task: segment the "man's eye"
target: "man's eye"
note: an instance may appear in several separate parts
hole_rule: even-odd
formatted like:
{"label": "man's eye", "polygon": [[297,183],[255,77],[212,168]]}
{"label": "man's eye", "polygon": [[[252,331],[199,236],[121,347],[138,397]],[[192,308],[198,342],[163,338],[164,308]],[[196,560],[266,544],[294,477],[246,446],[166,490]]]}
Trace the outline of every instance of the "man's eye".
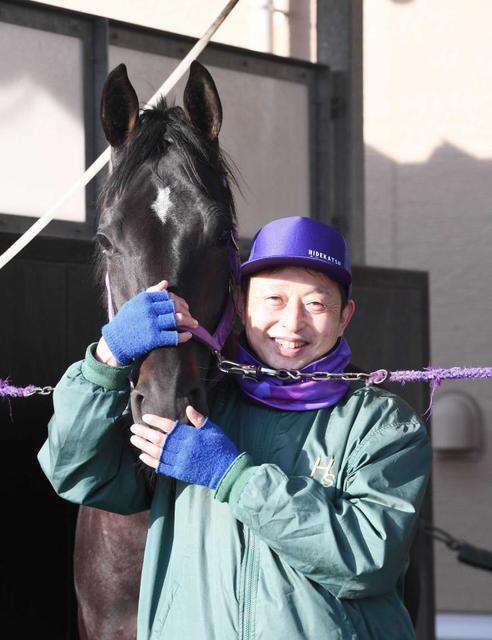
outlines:
{"label": "man's eye", "polygon": [[311,310],[316,310],[314,311],[320,310],[324,310],[325,306],[322,302],[318,301],[310,301],[306,303],[306,306]]}

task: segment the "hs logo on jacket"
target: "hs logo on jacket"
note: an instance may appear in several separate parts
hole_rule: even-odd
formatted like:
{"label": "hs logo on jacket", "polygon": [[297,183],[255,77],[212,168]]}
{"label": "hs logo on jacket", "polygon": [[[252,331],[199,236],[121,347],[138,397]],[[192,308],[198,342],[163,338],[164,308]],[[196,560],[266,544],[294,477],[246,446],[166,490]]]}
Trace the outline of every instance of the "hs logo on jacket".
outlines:
{"label": "hs logo on jacket", "polygon": [[333,457],[330,457],[325,465],[322,465],[322,458],[318,457],[315,462],[312,469],[310,477],[314,478],[317,473],[322,473],[320,481],[324,487],[331,487],[335,485],[336,477],[334,473],[331,470],[335,461]]}

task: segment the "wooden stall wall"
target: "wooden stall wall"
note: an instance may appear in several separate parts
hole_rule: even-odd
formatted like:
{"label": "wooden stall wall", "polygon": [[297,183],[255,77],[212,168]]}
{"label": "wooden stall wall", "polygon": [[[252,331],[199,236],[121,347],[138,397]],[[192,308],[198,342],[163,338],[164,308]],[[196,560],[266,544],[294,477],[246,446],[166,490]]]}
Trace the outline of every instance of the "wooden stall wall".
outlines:
{"label": "wooden stall wall", "polygon": [[[52,396],[34,396],[26,399],[3,400],[0,404],[0,436],[2,456],[0,467],[0,503],[2,507],[2,541],[0,557],[0,630],[3,638],[50,638],[54,640],[69,640],[76,637],[76,622],[72,575],[72,552],[76,507],[56,497],[37,463],[36,455],[46,436],[46,427],[52,412]],[[100,296],[93,277],[91,243],[72,240],[37,239],[20,256],[0,271],[1,308],[0,321],[0,378],[9,377],[18,387],[33,383],[40,386],[55,384],[69,364],[83,357],[86,345],[97,338],[104,318]],[[10,234],[0,234],[0,252],[7,248],[14,239]]]}

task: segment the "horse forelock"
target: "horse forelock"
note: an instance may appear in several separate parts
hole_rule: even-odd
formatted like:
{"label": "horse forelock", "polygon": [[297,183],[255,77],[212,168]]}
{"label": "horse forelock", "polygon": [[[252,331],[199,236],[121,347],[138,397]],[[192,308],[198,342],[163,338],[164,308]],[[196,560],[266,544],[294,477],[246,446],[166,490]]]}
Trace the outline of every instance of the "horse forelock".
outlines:
{"label": "horse forelock", "polygon": [[191,125],[183,109],[178,106],[169,106],[163,97],[156,106],[144,109],[135,128],[124,145],[116,151],[113,166],[100,193],[100,201],[101,208],[121,196],[138,170],[148,162],[159,179],[159,162],[171,144],[176,148],[183,169],[191,182],[207,196],[212,197],[209,186],[203,178],[200,166],[209,169],[218,174],[224,187],[227,200],[226,204],[235,222],[235,208],[231,188],[231,183],[238,187],[238,183],[230,162],[215,140],[210,142]]}

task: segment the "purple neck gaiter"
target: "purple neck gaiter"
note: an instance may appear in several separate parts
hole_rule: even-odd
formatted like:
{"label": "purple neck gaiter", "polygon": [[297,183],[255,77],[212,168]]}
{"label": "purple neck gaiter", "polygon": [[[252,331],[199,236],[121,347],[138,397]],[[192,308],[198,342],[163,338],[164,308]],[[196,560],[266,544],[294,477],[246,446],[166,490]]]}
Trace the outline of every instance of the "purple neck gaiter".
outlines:
{"label": "purple neck gaiter", "polygon": [[[245,378],[238,378],[238,383],[243,393],[252,398],[259,403],[282,410],[298,411],[313,410],[330,407],[336,404],[346,393],[350,382],[341,380],[321,381],[306,380],[296,381],[283,381],[273,377],[263,376],[259,381]],[[307,365],[299,371],[308,373],[316,371],[335,373],[344,372],[351,359],[351,350],[343,336],[333,350],[322,358]],[[238,362],[242,364],[252,364],[258,366],[266,366],[238,342],[236,356]]]}

